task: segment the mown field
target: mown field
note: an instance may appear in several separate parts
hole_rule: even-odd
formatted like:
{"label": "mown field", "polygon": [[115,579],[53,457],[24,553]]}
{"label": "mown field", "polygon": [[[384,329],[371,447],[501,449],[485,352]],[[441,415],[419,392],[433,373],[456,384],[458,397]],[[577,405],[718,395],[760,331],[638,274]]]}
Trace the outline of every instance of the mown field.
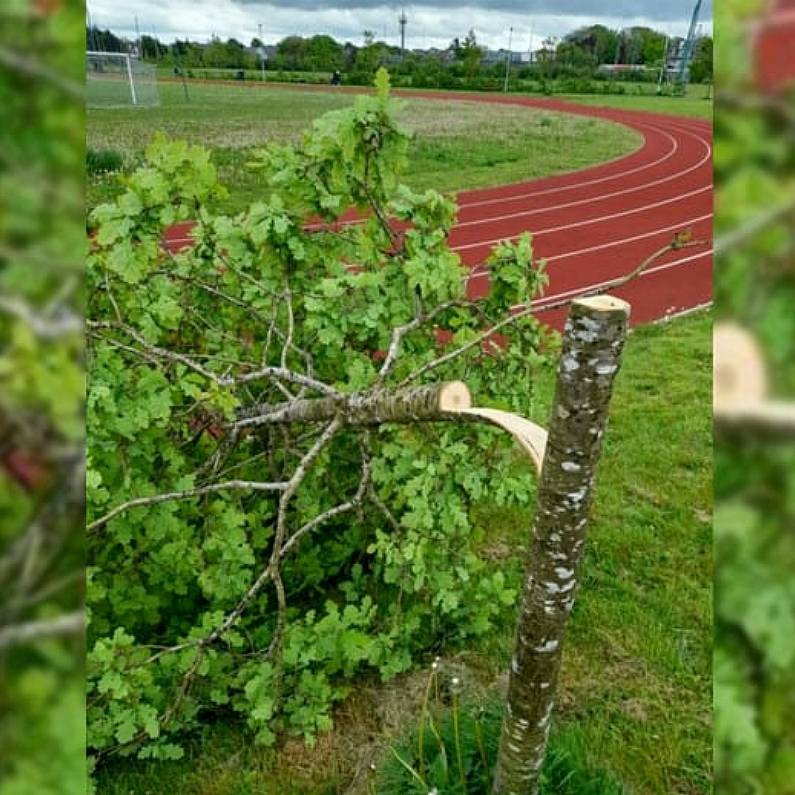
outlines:
{"label": "mown field", "polygon": [[713,103],[711,97],[707,97],[707,89],[703,86],[690,86],[686,96],[682,97],[647,95],[595,95],[561,94],[558,98],[578,103],[631,110],[637,110],[683,116],[712,119],[713,113]]}
{"label": "mown field", "polygon": [[[634,330],[627,344],[624,367],[618,381],[598,486],[581,591],[570,626],[552,748],[578,766],[606,772],[632,795],[692,795],[711,792],[711,559],[711,316],[702,313],[666,324]],[[360,681],[335,712],[335,729],[319,737],[314,748],[292,739],[277,750],[257,750],[237,726],[218,723],[195,740],[185,760],[173,763],[117,763],[100,771],[98,791],[104,795],[154,795],[165,791],[189,795],[371,795],[400,795],[377,788],[370,766],[379,766],[416,722],[428,669],[380,685],[376,680]],[[463,678],[465,700],[493,705],[500,700],[511,652],[514,611],[505,607],[499,628],[472,647],[444,650],[443,668]],[[478,524],[488,532],[481,554],[518,584],[531,512],[507,513],[482,504],[474,509]],[[540,372],[533,418],[546,424],[553,381],[552,368]],[[572,784],[560,791],[569,795],[595,791]]]}
{"label": "mown field", "polygon": [[[417,135],[406,180],[414,188],[448,191],[503,184],[582,168],[632,151],[642,143],[636,132],[609,122],[517,107],[504,107],[462,102],[444,102],[407,98],[400,118]],[[351,94],[250,86],[188,84],[188,102],[179,83],[161,83],[159,107],[89,109],[87,113],[87,145],[89,152],[116,152],[123,171],[132,168],[157,130],[210,147],[223,182],[230,188],[232,208],[240,208],[255,198],[260,190],[258,179],[247,167],[254,149],[272,141],[296,141],[312,120],[329,110],[343,107],[352,102]],[[110,198],[118,188],[116,174],[88,173],[87,202],[90,207]]]}
{"label": "mown field", "polygon": [[[610,82],[606,80],[575,80],[559,78],[548,80],[546,84],[548,93],[557,97],[578,99],[582,98],[584,102],[598,102],[610,105],[615,102],[619,107],[649,104],[652,108],[657,107],[660,111],[683,115],[712,116],[712,87],[705,84],[688,84],[684,96],[674,95],[673,86],[663,85],[659,96],[656,82],[623,80]],[[328,85],[331,79],[331,72],[321,72],[277,70],[266,72],[265,82],[310,85]],[[234,80],[237,69],[203,68],[186,69],[190,77],[198,80]],[[510,75],[510,93],[530,94],[543,92],[539,80],[518,77],[515,72]],[[262,82],[262,72],[258,69],[244,70],[245,82]],[[411,86],[411,76],[395,75],[393,79],[394,84],[402,88]],[[167,80],[174,79],[173,68],[157,67],[158,78]],[[489,90],[502,91],[502,75],[494,81],[495,87]],[[579,83],[581,87],[572,91],[572,83]]]}

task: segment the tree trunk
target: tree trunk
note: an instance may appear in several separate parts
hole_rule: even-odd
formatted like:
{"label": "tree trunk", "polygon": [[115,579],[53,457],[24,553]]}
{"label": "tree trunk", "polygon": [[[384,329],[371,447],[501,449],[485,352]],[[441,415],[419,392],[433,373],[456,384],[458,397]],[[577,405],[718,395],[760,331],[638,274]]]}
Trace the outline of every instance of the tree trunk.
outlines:
{"label": "tree trunk", "polygon": [[566,326],[556,388],[519,613],[505,714],[492,795],[537,795],[550,726],[566,624],[574,601],[597,462],[608,414],[608,407],[626,333],[630,305],[607,295],[573,301]]}
{"label": "tree trunk", "polygon": [[416,387],[395,393],[384,390],[320,398],[298,399],[281,404],[257,406],[240,414],[236,426],[243,427],[249,425],[302,422],[327,422],[338,415],[345,425],[368,426],[391,422],[399,423],[460,419],[457,413],[470,408],[471,400],[469,390],[463,382],[454,381]]}
{"label": "tree trunk", "polygon": [[472,407],[470,391],[463,382],[455,381],[421,386],[393,393],[383,390],[332,397],[300,399],[278,404],[263,404],[241,411],[234,426],[240,428],[254,425],[305,422],[328,422],[338,415],[343,424],[354,426],[375,426],[388,422],[399,423],[448,421],[485,423],[499,427],[511,434],[530,457],[538,471],[540,471],[546,442],[546,431],[539,426],[515,414],[491,408]]}

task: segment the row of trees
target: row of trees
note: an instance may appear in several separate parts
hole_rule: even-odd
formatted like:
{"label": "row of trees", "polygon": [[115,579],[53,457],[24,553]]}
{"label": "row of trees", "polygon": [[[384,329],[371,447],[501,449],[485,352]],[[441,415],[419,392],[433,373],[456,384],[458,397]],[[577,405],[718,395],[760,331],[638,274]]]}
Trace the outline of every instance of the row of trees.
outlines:
{"label": "row of trees", "polygon": [[[565,64],[593,72],[605,64],[626,64],[655,69],[659,69],[669,53],[682,46],[682,37],[669,37],[665,34],[647,27],[636,26],[619,31],[613,30],[601,25],[593,25],[575,30],[559,42],[547,38],[539,55],[543,58],[552,58],[559,64]],[[711,37],[704,36],[697,39],[690,72],[692,82],[702,82],[712,78],[713,41]]]}
{"label": "row of trees", "polygon": [[[266,52],[267,69],[315,72],[339,71],[370,80],[379,66],[388,66],[393,74],[422,76],[426,72],[446,72],[454,77],[472,80],[502,71],[507,53],[491,53],[479,44],[474,29],[463,38],[455,37],[446,49],[417,50],[405,51],[376,39],[372,31],[364,31],[362,45],[338,42],[333,37],[321,34],[310,37],[287,36],[274,47],[265,47],[257,37],[247,46],[233,38],[224,41],[214,36],[208,44],[179,39],[168,45],[151,36],[143,35],[139,43],[140,56],[148,61],[191,69],[200,68],[255,69],[261,66],[261,53]],[[668,45],[666,35],[647,27],[637,26],[620,31],[612,30],[600,24],[577,29],[560,40],[548,37],[522,68],[528,77],[552,78],[562,76],[595,77],[602,65],[615,63],[630,64],[642,69],[660,69],[668,47],[682,42],[674,38]],[[696,83],[710,78],[712,73],[712,38],[703,37],[698,40],[691,75]],[[115,51],[128,51],[134,44],[108,31],[87,28],[87,48]]]}

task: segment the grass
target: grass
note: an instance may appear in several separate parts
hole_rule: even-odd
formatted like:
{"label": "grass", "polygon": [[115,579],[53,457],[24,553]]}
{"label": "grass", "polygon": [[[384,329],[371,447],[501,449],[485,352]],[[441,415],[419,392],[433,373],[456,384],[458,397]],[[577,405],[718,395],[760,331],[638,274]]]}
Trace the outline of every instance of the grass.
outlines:
{"label": "grass", "polygon": [[[401,742],[392,748],[375,776],[370,789],[373,795],[421,795],[436,791],[441,795],[490,795],[501,731],[503,707],[501,701],[472,702],[459,704],[457,699],[448,699],[445,705],[440,699],[432,699],[423,715],[424,720]],[[614,777],[589,762],[582,736],[575,725],[555,731],[551,736],[541,776],[540,795],[625,795],[622,786]]]}
{"label": "grass", "polygon": [[[669,85],[663,86],[663,96],[657,96],[657,82],[619,81],[611,85],[606,81],[595,79],[587,82],[602,90],[592,94],[576,93],[566,93],[565,84],[570,81],[559,79],[550,81],[553,97],[612,107],[643,110],[670,114],[711,118],[713,113],[712,90],[705,84],[688,84],[685,97],[672,96],[673,87]],[[272,71],[267,73],[267,81],[273,83],[300,83],[328,85],[331,76],[331,72],[306,72]],[[535,94],[540,93],[539,80],[515,77],[511,75],[511,92]],[[196,78],[231,80],[236,70],[202,68],[192,70]],[[246,81],[261,81],[261,71],[257,70],[245,70]],[[162,78],[173,79],[172,69],[161,67],[157,72]],[[398,86],[404,84],[405,76],[392,76]],[[495,82],[501,84],[501,78]]]}
{"label": "grass", "polygon": [[[499,185],[574,170],[630,153],[642,143],[637,132],[610,122],[526,108],[405,98],[401,119],[416,135],[406,182],[417,189],[432,187],[444,191]],[[312,120],[329,110],[344,107],[352,101],[351,94],[320,91],[221,85],[188,84],[190,101],[186,103],[181,84],[165,83],[160,86],[161,105],[156,107],[89,109],[87,113],[87,146],[94,151],[114,150],[123,153],[127,170],[138,161],[147,143],[157,130],[211,147],[223,182],[231,187],[232,208],[241,208],[256,197],[260,189],[257,178],[247,167],[253,149],[271,141],[296,141]],[[88,183],[88,206],[107,200],[119,189],[116,176],[91,176]]]}
{"label": "grass", "polygon": [[[579,598],[571,620],[558,701],[559,722],[576,722],[592,757],[620,778],[631,793],[687,795],[711,791],[711,511],[712,489],[711,466],[711,318],[703,314],[637,330],[630,337],[611,410],[611,421],[598,474],[597,491]],[[480,650],[485,658],[506,669],[511,657],[510,627],[494,638]],[[520,518],[485,514],[481,521],[490,522],[505,548],[521,542],[510,530]],[[538,385],[539,400],[533,418],[546,425],[552,374],[547,372]]]}
{"label": "grass", "polygon": [[688,94],[682,97],[647,95],[592,95],[566,94],[556,95],[556,98],[578,103],[629,110],[635,110],[709,119],[713,117],[713,101],[706,98],[707,87],[700,85],[688,87]]}
{"label": "grass", "polygon": [[[701,314],[635,330],[627,343],[624,365],[618,379],[598,482],[580,594],[571,619],[556,712],[552,756],[567,781],[584,781],[581,788],[549,790],[557,795],[587,795],[588,770],[634,795],[702,795],[711,791],[711,444],[711,316]],[[414,672],[385,685],[362,680],[335,714],[335,729],[319,738],[313,750],[291,739],[278,752],[255,750],[237,727],[219,723],[198,740],[183,762],[157,764],[119,762],[99,777],[100,795],[271,795],[330,795],[341,793],[368,795],[369,764],[383,760],[391,747],[400,747],[418,721],[428,673]],[[505,610],[502,626],[473,648],[445,650],[444,668],[464,681],[464,697],[500,703],[511,653],[514,611]],[[474,509],[477,522],[489,532],[482,553],[518,585],[530,514],[484,506]],[[546,425],[555,374],[546,370],[538,374],[533,418]]]}

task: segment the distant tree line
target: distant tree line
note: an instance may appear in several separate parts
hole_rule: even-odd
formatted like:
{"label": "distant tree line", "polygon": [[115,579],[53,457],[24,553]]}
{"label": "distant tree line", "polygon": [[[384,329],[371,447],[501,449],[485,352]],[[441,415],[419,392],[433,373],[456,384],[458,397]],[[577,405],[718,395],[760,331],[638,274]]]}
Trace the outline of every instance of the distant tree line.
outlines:
{"label": "distant tree line", "polygon": [[[288,36],[274,46],[267,47],[256,37],[247,45],[233,38],[224,41],[214,36],[207,44],[180,39],[168,44],[144,34],[137,43],[92,26],[86,29],[88,49],[126,52],[138,46],[141,59],[162,65],[188,70],[213,69],[256,70],[261,68],[264,54],[266,69],[279,72],[316,73],[342,72],[345,82],[355,84],[370,83],[378,66],[387,66],[398,85],[474,88],[494,88],[505,73],[507,51],[489,51],[478,43],[475,32],[471,29],[464,38],[455,37],[446,49],[407,50],[376,40],[373,31],[364,31],[361,45],[342,43],[327,35]],[[682,39],[668,40],[665,34],[647,27],[637,26],[618,31],[599,24],[576,29],[561,39],[547,38],[532,56],[516,63],[517,53],[513,53],[513,78],[521,80],[623,80],[655,80],[667,52],[681,45]],[[712,38],[699,37],[691,66],[691,82],[701,82],[712,79]],[[636,68],[612,75],[605,67],[615,63]]]}

